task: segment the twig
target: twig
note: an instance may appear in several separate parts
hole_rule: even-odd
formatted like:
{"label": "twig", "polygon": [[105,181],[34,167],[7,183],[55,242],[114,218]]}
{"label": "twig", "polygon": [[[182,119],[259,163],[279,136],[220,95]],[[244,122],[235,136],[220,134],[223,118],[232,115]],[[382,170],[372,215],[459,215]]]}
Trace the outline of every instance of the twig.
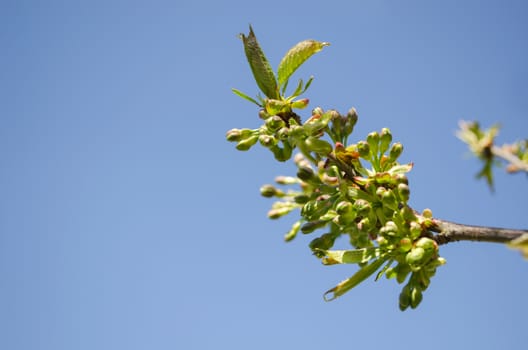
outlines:
{"label": "twig", "polygon": [[430,226],[430,231],[438,233],[439,234],[432,236],[438,244],[446,244],[450,242],[461,241],[474,241],[500,243],[507,243],[514,239],[519,237],[524,234],[528,234],[528,230],[522,230],[488,227],[468,225],[460,224],[438,219],[434,219],[432,228]]}

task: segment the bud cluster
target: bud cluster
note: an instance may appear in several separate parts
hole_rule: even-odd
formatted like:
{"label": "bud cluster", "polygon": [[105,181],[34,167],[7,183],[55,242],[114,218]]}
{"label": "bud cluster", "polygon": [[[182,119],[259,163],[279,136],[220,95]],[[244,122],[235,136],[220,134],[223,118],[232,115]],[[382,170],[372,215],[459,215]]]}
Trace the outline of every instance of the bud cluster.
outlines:
{"label": "bud cluster", "polygon": [[[365,139],[347,146],[347,140],[357,120],[357,113],[353,108],[344,116],[333,110],[324,111],[316,107],[307,121],[301,124],[298,119],[281,112],[271,116],[263,109],[259,115],[265,122],[258,130],[234,129],[228,132],[227,140],[237,142],[237,149],[245,150],[258,142],[273,152],[276,158],[282,161],[290,158],[294,148],[301,151],[293,158],[298,170],[295,177],[282,176],[275,179],[276,185],[263,185],[260,190],[263,197],[278,197],[268,214],[269,219],[277,219],[297,209],[300,213],[300,219],[295,222],[285,236],[286,241],[292,240],[300,232],[305,235],[321,232],[308,244],[314,254],[325,262],[331,261],[328,257],[337,239],[345,236],[354,249],[375,249],[377,253],[374,258],[383,259],[383,266],[378,274],[405,284],[400,295],[400,308],[404,310],[409,307],[414,308],[419,304],[438,266],[446,262],[438,255],[438,245],[431,237],[428,230],[432,225],[432,214],[429,209],[420,214],[409,207],[410,190],[406,173],[412,169],[412,164],[401,164],[397,161],[403,150],[402,144],[393,140],[389,129],[369,133]],[[326,135],[333,141],[334,145],[322,138]],[[353,261],[363,267],[366,261]],[[276,187],[294,185],[287,190]]]}

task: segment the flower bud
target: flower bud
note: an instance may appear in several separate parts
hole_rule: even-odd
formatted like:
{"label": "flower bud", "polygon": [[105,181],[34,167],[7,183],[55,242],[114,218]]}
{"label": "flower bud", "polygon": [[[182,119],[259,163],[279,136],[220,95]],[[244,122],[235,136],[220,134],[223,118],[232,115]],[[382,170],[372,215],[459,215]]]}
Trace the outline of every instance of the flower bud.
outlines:
{"label": "flower bud", "polygon": [[305,99],[296,100],[298,101],[293,101],[291,104],[291,108],[301,109],[306,108],[309,103],[309,99],[307,98],[303,98]]}
{"label": "flower bud", "polygon": [[358,118],[357,112],[356,112],[355,108],[351,108],[347,113],[346,118],[345,128],[344,129],[345,135],[348,135],[352,133],[354,127],[357,122]]}
{"label": "flower bud", "polygon": [[335,235],[328,233],[326,233],[321,236],[317,238],[316,238],[309,243],[309,247],[313,250],[326,250],[331,249],[333,245],[335,240]]}
{"label": "flower bud", "polygon": [[277,219],[289,213],[294,208],[290,206],[282,206],[284,207],[279,207],[271,209],[268,213],[268,218],[273,219]]}
{"label": "flower bud", "polygon": [[265,124],[268,130],[273,133],[285,126],[286,122],[285,124],[284,120],[279,116],[277,114],[266,119]]}
{"label": "flower bud", "polygon": [[312,168],[308,166],[300,166],[297,172],[297,177],[302,180],[306,182],[309,182],[315,179],[315,174]]}
{"label": "flower bud", "polygon": [[266,184],[261,187],[260,190],[261,195],[264,197],[270,198],[271,197],[276,196],[279,190],[275,187],[272,185]]}
{"label": "flower bud", "polygon": [[384,128],[381,130],[380,139],[379,154],[384,154],[389,148],[390,143],[392,140],[392,136],[390,130],[388,128]]}
{"label": "flower bud", "polygon": [[264,119],[264,120],[270,117],[270,116],[266,111],[265,109],[261,109],[258,114],[260,119]]}
{"label": "flower bud", "polygon": [[371,210],[371,206],[369,202],[363,199],[357,199],[353,204],[353,206],[355,210],[358,214],[359,215],[363,216]]}
{"label": "flower bud", "polygon": [[399,248],[400,252],[405,253],[409,251],[412,247],[412,240],[406,237],[404,238],[402,238],[399,243]]}
{"label": "flower bud", "polygon": [[413,288],[412,289],[410,295],[410,305],[412,309],[414,309],[419,305],[422,300],[422,291],[419,289],[415,287]]}
{"label": "flower bud", "polygon": [[367,135],[367,140],[366,140],[369,145],[371,150],[371,154],[376,155],[377,155],[379,147],[379,134],[376,132],[372,132]]}
{"label": "flower bud", "polygon": [[407,285],[403,287],[401,292],[399,296],[399,307],[401,311],[405,310],[410,306],[411,302],[411,288]]}
{"label": "flower bud", "polygon": [[348,201],[340,201],[336,206],[336,212],[340,215],[346,215],[352,213],[353,209],[353,208],[352,204]]}
{"label": "flower bud", "polygon": [[429,258],[436,253],[438,249],[438,245],[435,241],[431,239],[426,237],[422,237],[415,243],[415,247],[419,249],[419,248],[423,249],[425,253],[427,258]]}
{"label": "flower bud", "polygon": [[286,104],[284,101],[272,99],[267,99],[265,105],[265,111],[270,115],[275,115],[283,111],[283,110],[286,106]]}
{"label": "flower bud", "polygon": [[370,153],[370,149],[369,144],[365,141],[359,141],[357,144],[357,150],[359,154],[360,157],[365,159],[369,158]]}
{"label": "flower bud", "polygon": [[422,233],[422,229],[421,225],[417,222],[416,221],[412,221],[410,224],[410,234],[412,239],[414,240],[418,238]]}
{"label": "flower bud", "polygon": [[425,257],[425,252],[424,248],[414,247],[406,254],[406,262],[413,268],[414,268],[418,267],[424,263]]}
{"label": "flower bud", "polygon": [[301,221],[299,220],[294,223],[289,231],[285,234],[284,239],[287,242],[292,240],[297,234],[301,226]]}
{"label": "flower bud", "polygon": [[324,111],[321,107],[317,107],[312,110],[312,116],[318,115],[321,116],[324,114]]}
{"label": "flower bud", "polygon": [[431,219],[433,216],[431,209],[427,208],[422,211],[422,216],[425,218]]}
{"label": "flower bud", "polygon": [[278,141],[277,140],[276,138],[270,135],[262,134],[259,136],[259,140],[261,144],[265,147],[269,148],[273,146],[276,146]]}
{"label": "flower bud", "polygon": [[248,150],[258,141],[259,137],[258,135],[254,135],[244,139],[243,139],[237,143],[236,148],[241,151],[246,151]]}
{"label": "flower bud", "polygon": [[401,143],[397,142],[393,144],[390,150],[389,157],[390,161],[392,162],[396,161],[398,157],[402,154],[403,150],[403,146]]}
{"label": "flower bud", "polygon": [[309,196],[305,194],[299,194],[294,197],[294,202],[298,204],[303,204],[307,203],[310,199],[310,196]]}
{"label": "flower bud", "polygon": [[311,233],[317,229],[323,227],[327,224],[327,222],[322,220],[318,220],[314,221],[311,221],[304,224],[301,228],[302,233],[306,234]]}
{"label": "flower bud", "polygon": [[276,160],[283,162],[291,158],[292,153],[292,149],[290,145],[285,140],[283,143],[283,148],[280,147],[276,145],[270,147],[270,149],[273,153]]}
{"label": "flower bud", "polygon": [[243,139],[247,138],[251,136],[253,132],[249,129],[231,129],[226,133],[226,137],[227,141],[232,142],[237,142]]}
{"label": "flower bud", "polygon": [[408,185],[404,183],[399,183],[397,187],[398,193],[402,201],[406,202],[409,200],[410,196],[410,190]]}

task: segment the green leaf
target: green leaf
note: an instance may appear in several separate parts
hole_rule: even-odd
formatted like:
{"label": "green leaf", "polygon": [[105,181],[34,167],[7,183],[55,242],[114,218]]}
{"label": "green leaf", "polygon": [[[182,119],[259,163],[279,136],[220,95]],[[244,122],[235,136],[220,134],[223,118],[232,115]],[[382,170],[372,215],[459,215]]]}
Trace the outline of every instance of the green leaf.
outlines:
{"label": "green leaf", "polygon": [[343,264],[352,264],[363,263],[367,262],[372,259],[379,256],[380,252],[380,249],[376,247],[371,247],[369,248],[364,248],[352,250],[343,250],[323,251],[324,255],[322,262],[324,265]]}
{"label": "green leaf", "polygon": [[244,93],[234,88],[232,88],[232,92],[239,96],[240,97],[249,101],[256,104],[257,105],[261,107],[263,106],[254,99],[250,97]]}
{"label": "green leaf", "polygon": [[350,278],[341,282],[335,287],[325,292],[324,297],[325,301],[331,301],[341,296],[362,282],[367,278],[377,271],[386,261],[388,257],[382,257],[363,267],[359,270]]}
{"label": "green leaf", "polygon": [[250,31],[247,37],[243,34],[239,34],[243,42],[247,59],[257,84],[262,92],[270,99],[279,99],[279,94],[277,82],[275,75],[258,42],[251,26],[250,27]]}
{"label": "green leaf", "polygon": [[279,85],[283,85],[296,70],[309,58],[314,54],[320,51],[324,47],[330,44],[326,42],[320,42],[313,40],[305,40],[297,44],[288,51],[281,61],[278,68],[278,77]]}

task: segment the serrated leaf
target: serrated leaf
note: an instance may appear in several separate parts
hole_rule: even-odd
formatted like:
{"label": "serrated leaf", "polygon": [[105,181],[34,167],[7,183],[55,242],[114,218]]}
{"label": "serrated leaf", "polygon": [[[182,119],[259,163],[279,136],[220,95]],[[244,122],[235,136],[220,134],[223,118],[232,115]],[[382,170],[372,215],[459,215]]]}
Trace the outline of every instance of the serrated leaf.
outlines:
{"label": "serrated leaf", "polygon": [[232,88],[232,92],[234,93],[238,96],[251,102],[257,104],[255,105],[262,106],[256,100],[250,97],[244,93],[239,90]]}
{"label": "serrated leaf", "polygon": [[296,70],[309,58],[314,54],[320,51],[324,47],[330,44],[326,42],[321,42],[313,40],[305,40],[300,42],[290,49],[283,58],[280,63],[278,69],[278,79],[279,85],[283,85]]}
{"label": "serrated leaf", "polygon": [[335,287],[331,289],[324,293],[324,297],[325,301],[330,301],[335,299],[341,296],[362,282],[374,273],[386,262],[387,258],[380,258],[363,267],[359,270],[351,277],[341,282]]}
{"label": "serrated leaf", "polygon": [[279,95],[277,81],[274,73],[258,42],[251,26],[250,27],[250,31],[248,37],[243,34],[240,35],[244,45],[244,48],[247,59],[257,84],[262,92],[270,99],[279,99]]}

